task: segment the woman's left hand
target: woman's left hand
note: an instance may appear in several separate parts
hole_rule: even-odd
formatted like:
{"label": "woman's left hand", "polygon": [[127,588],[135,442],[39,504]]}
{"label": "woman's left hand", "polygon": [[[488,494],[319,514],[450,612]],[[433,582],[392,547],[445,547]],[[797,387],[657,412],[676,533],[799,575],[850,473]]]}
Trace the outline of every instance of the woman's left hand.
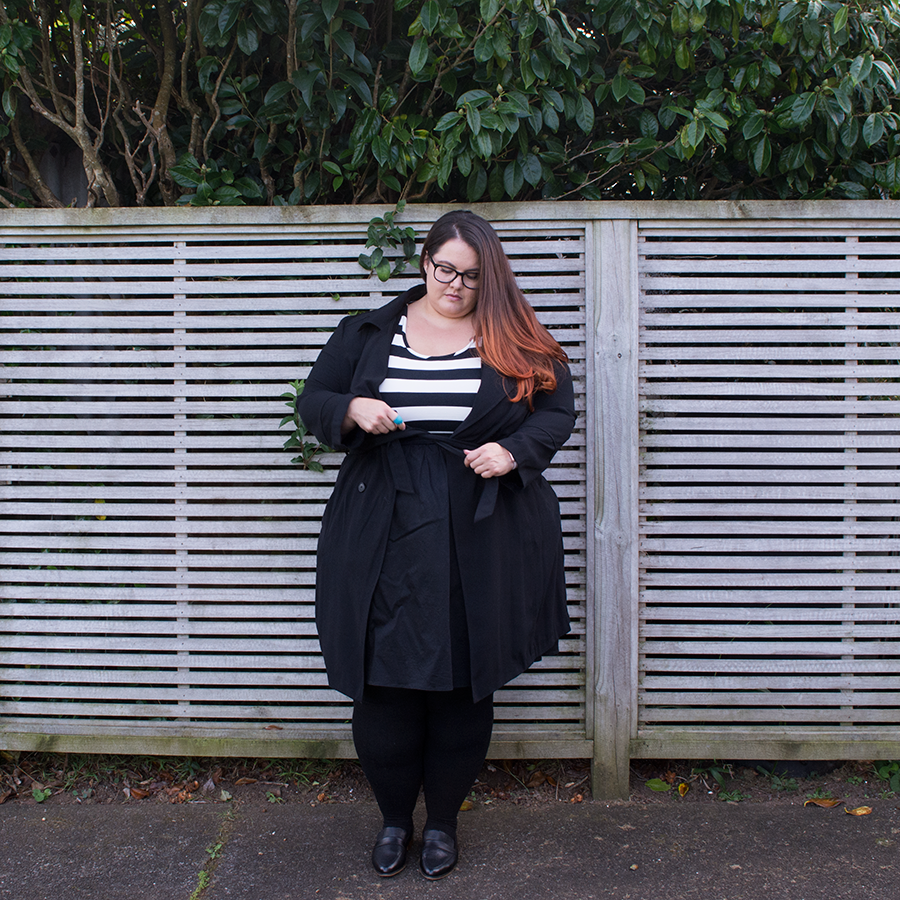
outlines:
{"label": "woman's left hand", "polygon": [[477,474],[484,478],[498,477],[506,474],[515,468],[515,463],[510,453],[503,447],[495,442],[489,442],[473,450],[465,450],[465,465],[470,468]]}

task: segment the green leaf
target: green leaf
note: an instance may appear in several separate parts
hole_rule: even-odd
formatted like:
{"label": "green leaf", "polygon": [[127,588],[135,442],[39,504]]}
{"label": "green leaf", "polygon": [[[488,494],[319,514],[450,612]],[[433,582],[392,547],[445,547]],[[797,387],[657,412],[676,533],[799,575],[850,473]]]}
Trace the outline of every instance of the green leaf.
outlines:
{"label": "green leaf", "polygon": [[768,136],[764,135],[757,143],[754,148],[752,156],[752,161],[753,167],[758,174],[763,174],[768,168],[771,162],[771,145],[769,141]]}
{"label": "green leaf", "polygon": [[373,99],[368,82],[358,73],[353,71],[341,71],[341,76],[353,89],[364,103],[370,105]]}
{"label": "green leaf", "polygon": [[338,28],[332,32],[332,39],[347,56],[352,61],[355,55],[355,44],[352,36],[349,31]]}
{"label": "green leaf", "polygon": [[494,154],[493,144],[490,133],[486,131],[482,131],[472,137],[472,141],[480,158],[488,161]]}
{"label": "green leaf", "polygon": [[390,145],[388,139],[383,135],[378,135],[372,142],[372,151],[377,161],[380,165],[385,166],[390,155]]}
{"label": "green leaf", "polygon": [[706,128],[703,122],[698,118],[694,118],[681,130],[681,143],[685,146],[693,149],[699,146],[706,134]]}
{"label": "green leaf", "polygon": [[14,118],[16,110],[15,108],[15,104],[12,97],[11,89],[6,89],[2,95],[2,107],[7,117],[11,119]]}
{"label": "green leaf", "polygon": [[628,98],[629,99],[638,106],[643,106],[646,98],[645,91],[641,85],[634,81],[629,81]]}
{"label": "green leaf", "polygon": [[428,35],[432,34],[438,26],[440,21],[440,8],[438,4],[435,0],[427,0],[422,9],[420,16],[423,28]]}
{"label": "green leaf", "polygon": [[340,4],[340,0],[322,0],[321,5],[321,10],[327,23],[331,22]]}
{"label": "green leaf", "polygon": [[439,133],[449,129],[462,119],[462,117],[457,111],[452,111],[443,115],[434,126],[434,131]]}
{"label": "green leaf", "polygon": [[494,49],[492,37],[489,31],[486,31],[481,34],[475,44],[474,51],[474,55],[477,62],[481,63],[485,63],[492,59],[494,54]]}
{"label": "green leaf", "polygon": [[671,785],[661,779],[655,778],[657,779],[651,779],[646,782],[646,786],[651,790],[657,792],[666,792],[671,789]]}
{"label": "green leaf", "polygon": [[238,46],[243,53],[248,56],[257,50],[259,45],[259,34],[256,28],[246,18],[239,22],[237,33],[237,40]]}
{"label": "green leaf", "polygon": [[690,68],[692,59],[690,50],[687,41],[683,40],[679,44],[675,51],[675,61],[679,68],[686,70]]}
{"label": "green leaf", "polygon": [[409,59],[410,70],[414,75],[418,75],[424,68],[428,60],[429,50],[427,39],[423,35],[419,35],[414,42],[410,52]]}
{"label": "green leaf", "polygon": [[671,16],[671,25],[673,33],[677,35],[685,34],[690,27],[690,22],[688,10],[679,3],[675,2],[671,4],[672,9]]}
{"label": "green leaf", "polygon": [[616,101],[620,101],[628,95],[629,83],[627,77],[620,72],[613,79],[611,87],[613,95]]}
{"label": "green leaf", "polygon": [[778,21],[775,26],[772,33],[772,39],[775,44],[784,45],[790,43],[795,28],[791,24]]}
{"label": "green leaf", "polygon": [[468,201],[473,202],[481,199],[487,187],[488,179],[486,171],[480,165],[473,169],[467,180],[467,197]]}
{"label": "green leaf", "polygon": [[307,69],[298,70],[293,73],[292,82],[296,88],[300,91],[302,99],[308,108],[312,109],[313,95],[313,87],[320,73],[318,69],[312,68]]}
{"label": "green leaf", "polygon": [[874,113],[869,115],[866,119],[862,129],[862,133],[863,139],[867,146],[872,146],[880,141],[884,133],[884,120],[881,114]]}
{"label": "green leaf", "polygon": [[273,85],[266,93],[264,99],[264,104],[268,105],[276,102],[281,99],[292,91],[293,86],[290,82],[282,81]]}
{"label": "green leaf", "polygon": [[475,106],[467,103],[465,105],[467,124],[472,132],[477,135],[481,130],[482,125],[481,114]]}
{"label": "green leaf", "polygon": [[856,58],[851,65],[849,73],[851,81],[855,85],[866,79],[871,70],[873,62],[872,56],[867,53]]}
{"label": "green leaf", "polygon": [[744,122],[742,128],[742,134],[745,140],[750,140],[762,132],[765,122],[765,118],[758,110],[749,116]]}
{"label": "green leaf", "polygon": [[641,114],[639,122],[639,127],[641,135],[646,138],[655,139],[659,131],[659,123],[655,114],[649,109],[644,109]]}
{"label": "green leaf", "polygon": [[845,28],[847,24],[849,11],[849,5],[845,5],[840,7],[840,8],[835,15],[833,22],[833,27],[835,32],[839,31]]}
{"label": "green leaf", "polygon": [[544,25],[547,30],[550,41],[551,48],[555,57],[567,68],[570,64],[570,57],[556,22],[551,19],[545,19]]}
{"label": "green leaf", "polygon": [[593,107],[586,95],[580,94],[577,99],[575,119],[577,124],[585,134],[589,134],[593,127],[595,116]]}
{"label": "green leaf", "polygon": [[524,156],[520,155],[519,160],[524,180],[534,188],[540,183],[542,176],[542,168],[540,160],[534,153],[529,153]]}
{"label": "green leaf", "polygon": [[483,22],[490,23],[497,14],[499,10],[500,6],[499,0],[481,0],[480,5],[480,17]]}
{"label": "green leaf", "polygon": [[253,0],[252,17],[261,30],[268,34],[274,34],[278,28],[278,15],[273,5],[276,0]]}
{"label": "green leaf", "polygon": [[71,0],[69,7],[69,17],[73,23],[79,23],[83,13],[83,5],[81,0]]}
{"label": "green leaf", "polygon": [[781,163],[784,168],[791,171],[801,168],[809,157],[804,143],[798,143],[788,147],[782,155],[781,159]]}
{"label": "green leaf", "polygon": [[793,125],[798,126],[805,124],[811,117],[816,105],[817,97],[815,93],[809,92],[801,95],[795,99],[790,111],[790,118]]}
{"label": "green leaf", "polygon": [[239,17],[243,4],[243,0],[225,0],[218,18],[218,26],[221,34],[225,35],[233,28]]}
{"label": "green leaf", "polygon": [[254,199],[262,199],[265,195],[265,190],[257,181],[247,176],[238,177],[234,182],[234,187],[239,190],[243,197]]}
{"label": "green leaf", "polygon": [[523,185],[524,179],[522,171],[517,161],[506,166],[503,174],[504,186],[507,194],[512,200],[518,194]]}
{"label": "green leaf", "polygon": [[338,121],[343,117],[347,107],[347,93],[331,88],[325,90],[325,95],[335,115],[335,120]]}

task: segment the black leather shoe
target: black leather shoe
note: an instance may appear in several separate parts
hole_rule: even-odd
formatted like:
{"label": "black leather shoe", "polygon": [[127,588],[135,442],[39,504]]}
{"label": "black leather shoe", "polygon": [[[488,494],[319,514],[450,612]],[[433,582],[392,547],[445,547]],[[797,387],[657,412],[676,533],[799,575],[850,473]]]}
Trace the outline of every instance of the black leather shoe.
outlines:
{"label": "black leather shoe", "polygon": [[423,846],[420,859],[420,867],[424,877],[430,880],[437,880],[449,874],[456,866],[458,859],[458,847],[456,839],[441,831],[434,829],[428,829],[423,832]]}
{"label": "black leather shoe", "polygon": [[411,837],[411,832],[401,827],[391,826],[382,829],[377,835],[371,858],[373,866],[378,875],[382,877],[390,877],[398,874],[405,868],[407,860],[407,850]]}

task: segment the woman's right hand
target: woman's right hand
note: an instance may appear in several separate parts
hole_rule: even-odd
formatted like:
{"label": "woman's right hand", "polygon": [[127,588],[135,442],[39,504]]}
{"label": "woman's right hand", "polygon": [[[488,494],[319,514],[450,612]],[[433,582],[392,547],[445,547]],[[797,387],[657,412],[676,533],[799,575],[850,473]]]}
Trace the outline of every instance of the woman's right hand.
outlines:
{"label": "woman's right hand", "polygon": [[395,430],[405,430],[405,423],[396,424],[398,413],[384,402],[378,399],[363,397],[355,397],[349,404],[341,429],[342,435],[347,435],[356,425],[366,432],[373,434],[385,434]]}

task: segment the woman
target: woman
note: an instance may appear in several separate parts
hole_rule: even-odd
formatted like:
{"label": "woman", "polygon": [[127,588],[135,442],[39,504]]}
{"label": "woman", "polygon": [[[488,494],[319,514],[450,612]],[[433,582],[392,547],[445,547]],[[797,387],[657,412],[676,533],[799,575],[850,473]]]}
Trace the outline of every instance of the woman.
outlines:
{"label": "woman", "polygon": [[356,750],[384,818],[371,856],[376,873],[387,878],[403,870],[413,830],[413,810],[423,783],[427,813],[419,866],[427,879],[444,877],[458,861],[457,814],[486,757],[493,724],[493,692],[555,648],[568,629],[558,500],[541,473],[571,433],[575,419],[573,389],[564,351],[541,325],[519,289],[495,231],[486,221],[469,211],[453,211],[436,221],[422,247],[420,271],[424,281],[378,310],[343,319],[309,374],[298,408],[305,424],[323,443],[348,450],[325,513],[318,547],[317,624],[330,685],[354,699],[353,732]]}

